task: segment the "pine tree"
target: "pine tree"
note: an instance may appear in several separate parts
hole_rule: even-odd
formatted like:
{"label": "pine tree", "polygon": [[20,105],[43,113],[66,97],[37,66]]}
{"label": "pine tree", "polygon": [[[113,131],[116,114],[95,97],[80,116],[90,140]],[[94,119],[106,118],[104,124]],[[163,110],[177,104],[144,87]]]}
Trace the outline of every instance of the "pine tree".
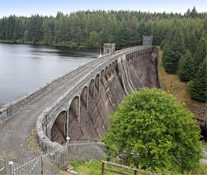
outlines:
{"label": "pine tree", "polygon": [[205,38],[201,38],[198,44],[195,54],[194,53],[194,58],[195,68],[198,69],[200,64],[201,64],[206,57],[207,51],[207,45],[206,40]]}
{"label": "pine tree", "polygon": [[28,41],[32,41],[33,43],[37,43],[41,41],[43,36],[43,30],[42,28],[43,24],[42,26],[43,22],[42,17],[38,16],[40,15],[36,15],[31,17],[28,29]]}
{"label": "pine tree", "polygon": [[207,102],[207,66],[206,62],[207,60],[204,60],[203,63],[201,63],[199,70],[196,74],[196,76],[193,80],[193,83],[191,88],[190,91],[191,98],[197,101],[203,102]]}
{"label": "pine tree", "polygon": [[192,56],[190,52],[191,51],[188,51],[184,54],[186,55],[183,55],[179,61],[178,75],[179,75],[181,81],[186,82],[190,81],[193,77],[194,73],[194,66]]}
{"label": "pine tree", "polygon": [[196,18],[198,15],[198,14],[196,10],[195,5],[190,13],[190,15],[192,18]]}
{"label": "pine tree", "polygon": [[171,34],[171,35],[168,40],[170,41],[166,44],[169,45],[165,47],[166,49],[164,50],[163,59],[163,64],[166,72],[168,73],[175,74],[177,71],[179,59],[180,59],[185,50],[184,45],[183,35],[178,23],[175,20],[173,24],[173,28]]}

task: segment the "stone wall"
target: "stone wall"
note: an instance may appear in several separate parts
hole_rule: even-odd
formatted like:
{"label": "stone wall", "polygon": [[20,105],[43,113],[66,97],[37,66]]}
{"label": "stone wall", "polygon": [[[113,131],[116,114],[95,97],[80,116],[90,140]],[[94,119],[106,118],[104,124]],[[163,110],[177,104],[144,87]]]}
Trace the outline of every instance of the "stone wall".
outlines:
{"label": "stone wall", "polygon": [[142,45],[152,45],[153,41],[153,36],[143,36],[143,41]]}
{"label": "stone wall", "polygon": [[70,142],[68,146],[69,162],[73,162],[74,160],[81,161],[99,160],[105,158],[108,153],[107,154],[107,149],[104,144],[105,143],[90,141],[86,141],[82,142],[80,141],[78,142]]}

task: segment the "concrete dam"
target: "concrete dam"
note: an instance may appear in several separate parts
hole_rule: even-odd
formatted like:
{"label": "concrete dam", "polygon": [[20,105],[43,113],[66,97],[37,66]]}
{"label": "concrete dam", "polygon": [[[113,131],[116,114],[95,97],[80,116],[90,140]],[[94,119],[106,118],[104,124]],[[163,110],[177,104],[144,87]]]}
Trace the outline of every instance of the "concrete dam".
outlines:
{"label": "concrete dam", "polygon": [[[151,88],[154,87],[159,87],[157,79],[156,65],[157,53],[156,49],[149,52],[145,52],[145,54],[135,55],[124,55],[118,58],[116,62],[113,63],[99,74],[96,75],[95,79],[91,80],[88,87],[86,86],[84,87],[80,96],[75,97],[72,102],[70,107],[66,111],[62,111],[57,117],[51,130],[51,140],[63,144],[67,135],[70,137],[71,141],[86,140],[94,140],[98,141],[104,134],[108,128],[108,117],[112,112],[116,110],[116,105],[121,103],[123,99],[124,95],[140,88],[147,87]],[[68,129],[68,133],[65,132],[67,125],[67,112],[69,116]],[[77,118],[80,114],[80,119]]]}
{"label": "concrete dam", "polygon": [[28,147],[27,139],[32,135],[32,131],[36,128],[37,137],[40,148],[44,151],[59,147],[66,142],[66,137],[70,137],[70,141],[86,141],[90,140],[97,141],[104,135],[108,127],[108,116],[116,109],[116,105],[121,103],[125,94],[129,94],[133,91],[145,87],[160,87],[157,70],[158,49],[150,45],[128,48],[107,54],[59,78],[54,80],[33,92],[10,104],[4,106],[0,111],[0,137],[1,141],[0,150],[0,154],[5,153],[8,157],[12,157],[12,150],[19,161],[33,154]]}

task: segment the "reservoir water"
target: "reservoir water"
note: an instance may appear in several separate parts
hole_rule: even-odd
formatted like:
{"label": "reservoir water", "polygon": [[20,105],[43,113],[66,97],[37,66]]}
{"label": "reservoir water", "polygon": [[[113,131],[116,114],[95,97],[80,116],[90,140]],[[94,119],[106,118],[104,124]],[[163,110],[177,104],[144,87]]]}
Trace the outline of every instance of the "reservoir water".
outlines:
{"label": "reservoir water", "polygon": [[49,82],[58,77],[63,75],[68,72],[98,57],[98,52],[96,49],[92,49],[82,48],[78,50],[74,48],[63,47],[49,46],[36,45],[14,44],[10,44],[0,43],[0,107],[5,104],[16,100],[22,96],[28,93]]}

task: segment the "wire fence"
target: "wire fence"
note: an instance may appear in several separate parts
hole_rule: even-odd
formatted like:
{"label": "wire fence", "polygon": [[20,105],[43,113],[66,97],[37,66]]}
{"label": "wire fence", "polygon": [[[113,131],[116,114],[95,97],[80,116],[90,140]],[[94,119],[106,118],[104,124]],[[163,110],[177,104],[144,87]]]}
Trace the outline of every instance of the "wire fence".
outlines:
{"label": "wire fence", "polygon": [[6,173],[6,169],[7,161],[1,158],[0,159],[0,175],[5,175]]}
{"label": "wire fence", "polygon": [[14,163],[11,161],[7,162],[7,167],[9,168],[5,168],[4,174],[9,175],[51,175],[58,174],[61,168],[62,168],[65,166],[67,166],[67,151],[68,146],[64,146],[59,149],[46,153],[37,157],[31,159],[27,161],[19,163]]}
{"label": "wire fence", "polygon": [[26,161],[18,163],[13,163],[15,162],[5,160],[0,158],[0,175],[55,175],[60,173],[60,169],[61,169],[67,166],[67,165],[75,160],[81,161],[84,160],[98,159],[106,153],[103,151],[104,147],[103,144],[95,142],[70,142],[70,144],[68,143],[63,146],[60,147],[52,150],[49,150],[41,155],[30,159]]}

